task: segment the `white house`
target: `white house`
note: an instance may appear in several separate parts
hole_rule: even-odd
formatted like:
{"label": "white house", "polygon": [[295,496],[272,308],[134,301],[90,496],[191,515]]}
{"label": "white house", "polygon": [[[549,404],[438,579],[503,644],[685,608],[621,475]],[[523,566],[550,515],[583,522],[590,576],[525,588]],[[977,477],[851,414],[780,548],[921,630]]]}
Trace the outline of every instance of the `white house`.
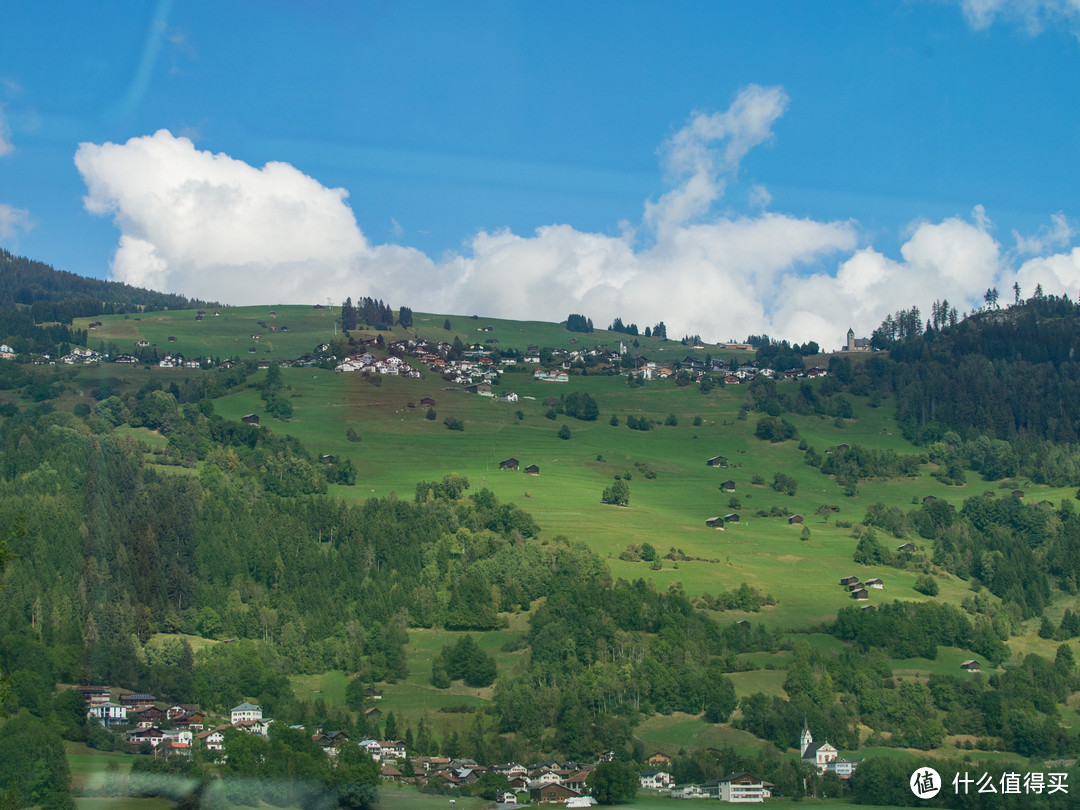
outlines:
{"label": "white house", "polygon": [[644,789],[650,789],[657,790],[670,788],[672,783],[672,775],[667,772],[654,770],[640,773],[639,778],[640,787]]}
{"label": "white house", "polygon": [[729,775],[718,781],[719,794],[718,798],[723,801],[732,802],[762,802],[764,797],[764,786],[761,780],[747,773],[743,772]]}
{"label": "white house", "polygon": [[391,741],[380,741],[379,746],[381,753],[381,758],[392,759],[404,759],[407,755],[404,742],[400,740],[395,740]]}
{"label": "white house", "polygon": [[227,726],[219,726],[214,729],[201,732],[197,736],[207,750],[216,751],[220,751],[224,750],[224,737],[223,730]]}
{"label": "white house", "polygon": [[115,726],[127,724],[127,711],[126,707],[110,702],[94,704],[87,713],[87,718],[98,721],[104,728],[111,728]]}
{"label": "white house", "polygon": [[249,702],[245,702],[231,709],[230,716],[230,724],[235,726],[243,722],[252,721],[262,721],[262,711],[260,707]]}

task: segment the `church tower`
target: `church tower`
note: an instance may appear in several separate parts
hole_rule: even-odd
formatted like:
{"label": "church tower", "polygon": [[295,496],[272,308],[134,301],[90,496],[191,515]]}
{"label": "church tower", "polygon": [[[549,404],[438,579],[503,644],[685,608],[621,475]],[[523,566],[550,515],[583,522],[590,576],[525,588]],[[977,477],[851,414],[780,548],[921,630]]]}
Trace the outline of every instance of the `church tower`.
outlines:
{"label": "church tower", "polygon": [[847,342],[846,351],[852,352],[856,350],[855,341],[855,335],[853,329],[849,328],[847,335]]}
{"label": "church tower", "polygon": [[800,755],[805,756],[808,748],[813,742],[813,738],[808,726],[805,716],[804,717],[804,727],[801,734],[800,741]]}

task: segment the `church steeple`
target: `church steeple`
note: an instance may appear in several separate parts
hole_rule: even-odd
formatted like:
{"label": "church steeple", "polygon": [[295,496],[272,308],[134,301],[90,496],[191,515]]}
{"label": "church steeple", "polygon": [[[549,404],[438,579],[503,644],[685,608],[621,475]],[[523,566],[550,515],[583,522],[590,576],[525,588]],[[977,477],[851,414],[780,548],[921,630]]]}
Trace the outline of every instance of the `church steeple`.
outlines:
{"label": "church steeple", "polygon": [[813,742],[812,735],[808,727],[808,723],[804,714],[804,727],[801,734],[800,743],[800,754],[804,756],[808,748]]}

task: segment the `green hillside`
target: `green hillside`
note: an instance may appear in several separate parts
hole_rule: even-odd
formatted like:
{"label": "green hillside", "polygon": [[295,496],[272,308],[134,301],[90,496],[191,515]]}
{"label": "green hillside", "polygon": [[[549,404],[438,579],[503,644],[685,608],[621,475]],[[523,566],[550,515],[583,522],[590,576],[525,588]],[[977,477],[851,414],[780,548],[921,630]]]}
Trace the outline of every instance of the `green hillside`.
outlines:
{"label": "green hillside", "polygon": [[[221,711],[242,699],[257,700],[285,722],[341,727],[361,736],[409,732],[419,751],[457,752],[490,761],[567,755],[586,761],[605,748],[684,755],[680,773],[749,767],[789,781],[791,769],[768,752],[793,750],[804,718],[847,751],[921,751],[930,756],[1064,756],[1077,746],[1075,646],[1077,634],[1075,482],[1051,445],[896,419],[922,392],[905,375],[915,350],[804,359],[831,371],[824,378],[724,385],[721,372],[687,372],[686,357],[748,364],[756,354],[611,332],[573,333],[558,325],[416,312],[411,329],[341,331],[333,308],[267,306],[103,315],[74,322],[92,348],[127,353],[142,339],[152,345],[137,364],[1,365],[2,521],[12,550],[1,652],[47,683],[104,681]],[[407,357],[421,378],[333,370],[344,354],[386,357],[391,341],[423,339],[513,356],[568,351],[628,351],[630,371],[655,362],[656,378],[634,381],[608,360],[578,358],[564,383],[536,380],[533,363],[502,366],[485,397]],[[440,673],[469,638],[497,675],[476,684]],[[167,352],[203,360],[202,368],[162,368],[153,361]],[[857,603],[839,579],[884,580]],[[629,488],[625,506],[602,502],[616,480]],[[359,699],[360,686],[379,685],[379,705]],[[580,401],[589,402],[595,420],[571,416]],[[991,677],[961,671],[971,658]],[[19,674],[16,706],[29,699]],[[705,520],[735,514],[718,530]]]}

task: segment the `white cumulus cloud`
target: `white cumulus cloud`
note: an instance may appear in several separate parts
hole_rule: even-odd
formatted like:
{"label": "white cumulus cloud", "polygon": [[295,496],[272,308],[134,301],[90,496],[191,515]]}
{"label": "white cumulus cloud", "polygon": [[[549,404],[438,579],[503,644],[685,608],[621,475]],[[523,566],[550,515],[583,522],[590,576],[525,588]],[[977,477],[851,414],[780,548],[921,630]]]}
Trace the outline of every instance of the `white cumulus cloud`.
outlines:
{"label": "white cumulus cloud", "polygon": [[[1015,236],[1017,247],[1003,254],[986,211],[976,205],[968,216],[912,224],[897,259],[874,249],[853,219],[825,222],[772,211],[768,190],[754,183],[739,199],[749,199],[748,213],[713,213],[713,207],[738,180],[740,162],[752,148],[773,139],[772,127],[789,105],[783,89],[750,86],[723,113],[695,113],[659,150],[670,188],[656,200],[645,201],[638,225],[621,223],[618,235],[583,232],[568,224],[547,224],[524,236],[506,229],[472,235],[461,250],[433,260],[419,250],[394,244],[372,244],[358,227],[343,189],[330,189],[286,163],[270,163],[259,169],[224,154],[211,154],[164,130],[120,144],[81,144],[74,160],[87,185],[86,209],[113,218],[121,234],[112,265],[112,277],[129,283],[233,303],[306,303],[366,294],[419,310],[557,321],[576,311],[605,326],[618,316],[643,328],[664,321],[671,335],[698,334],[708,340],[740,339],[762,331],[798,342],[817,340],[825,349],[839,345],[848,327],[867,335],[891,312],[915,305],[927,313],[933,300],[946,298],[961,311],[978,306],[987,287],[1010,290],[1014,281],[1032,291],[1037,282],[1049,293],[1080,285],[1080,251],[1039,256],[1049,250],[1066,250],[1074,232],[1062,213],[1033,237]],[[1016,256],[1031,257],[1015,268]]]}

